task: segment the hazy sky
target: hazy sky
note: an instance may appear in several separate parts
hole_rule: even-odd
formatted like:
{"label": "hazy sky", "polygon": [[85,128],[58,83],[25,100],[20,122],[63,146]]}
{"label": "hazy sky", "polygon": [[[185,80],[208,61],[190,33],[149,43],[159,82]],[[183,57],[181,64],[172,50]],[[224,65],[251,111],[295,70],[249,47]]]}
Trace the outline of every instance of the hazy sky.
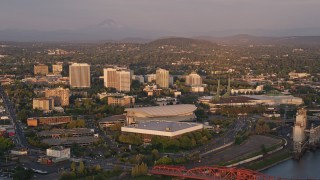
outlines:
{"label": "hazy sky", "polygon": [[154,30],[158,30],[176,32],[182,31],[187,32],[201,32],[230,29],[278,29],[312,27],[320,27],[319,19],[320,17],[320,0],[1,0],[0,5],[0,29],[30,29],[45,30],[68,29],[76,29],[90,26],[98,24],[103,21],[109,19],[114,20],[119,27],[123,26],[137,29]]}

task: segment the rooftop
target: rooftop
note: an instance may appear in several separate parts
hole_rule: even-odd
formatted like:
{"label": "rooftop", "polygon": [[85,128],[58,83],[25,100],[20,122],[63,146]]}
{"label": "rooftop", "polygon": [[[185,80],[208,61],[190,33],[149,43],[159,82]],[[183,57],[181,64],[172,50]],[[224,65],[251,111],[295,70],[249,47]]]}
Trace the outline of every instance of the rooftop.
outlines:
{"label": "rooftop", "polygon": [[84,137],[74,137],[62,138],[56,139],[58,138],[52,139],[43,139],[42,142],[47,144],[51,146],[66,145],[66,144],[69,145],[76,143],[77,144],[89,144],[95,142],[99,140],[100,139],[89,136],[86,136]]}
{"label": "rooftop", "polygon": [[114,116],[110,116],[99,120],[99,123],[108,122],[112,122],[121,120],[125,120],[126,118],[126,116],[124,115],[112,115]]}
{"label": "rooftop", "polygon": [[145,121],[147,122],[142,122],[137,124],[126,126],[126,128],[130,128],[139,129],[149,130],[169,132],[173,132],[178,131],[192,127],[195,127],[201,125],[197,123],[181,122],[163,121]]}
{"label": "rooftop", "polygon": [[70,66],[89,66],[89,64],[85,63],[74,63]]}
{"label": "rooftop", "polygon": [[57,150],[58,151],[66,149],[67,148],[65,148],[62,146],[57,146],[53,147],[47,149],[53,150]]}
{"label": "rooftop", "polygon": [[59,118],[72,118],[72,116],[52,116],[48,117],[31,117],[27,119],[46,119]]}
{"label": "rooftop", "polygon": [[195,105],[191,104],[179,104],[181,105],[176,105],[158,106],[149,107],[133,108],[126,108],[125,111],[127,112],[131,112],[140,113],[150,117],[155,116],[160,116],[158,117],[165,116],[174,116],[181,115],[189,113],[191,113],[196,110],[197,107]]}
{"label": "rooftop", "polygon": [[241,96],[231,96],[227,98],[220,98],[220,100],[215,103],[219,104],[223,104],[238,103],[247,103],[253,100],[257,100],[257,99],[249,97]]}
{"label": "rooftop", "polygon": [[253,98],[257,100],[269,100],[284,99],[289,99],[287,100],[294,99],[299,99],[297,98],[301,99],[302,98],[291,96],[293,95],[279,95],[275,96],[265,95],[244,95],[244,97]]}
{"label": "rooftop", "polygon": [[50,130],[42,131],[37,134],[40,136],[50,136],[60,134],[86,134],[93,133],[90,129],[86,128],[75,128],[71,129],[54,129]]}

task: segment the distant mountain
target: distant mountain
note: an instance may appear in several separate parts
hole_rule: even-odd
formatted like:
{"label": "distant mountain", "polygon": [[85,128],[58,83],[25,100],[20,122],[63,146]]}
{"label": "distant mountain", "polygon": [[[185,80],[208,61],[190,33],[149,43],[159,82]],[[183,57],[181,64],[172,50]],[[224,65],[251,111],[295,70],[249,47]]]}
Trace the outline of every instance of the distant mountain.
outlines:
{"label": "distant mountain", "polygon": [[197,39],[210,41],[215,43],[224,44],[233,44],[237,45],[254,44],[265,44],[263,45],[272,44],[280,44],[278,45],[284,44],[282,45],[289,44],[307,44],[309,45],[320,44],[320,36],[297,36],[277,37],[273,37],[253,36],[244,34],[240,34],[240,35],[229,36],[223,37],[200,36],[192,37],[196,39]]}
{"label": "distant mountain", "polygon": [[215,45],[215,44],[207,40],[203,40],[190,38],[176,37],[171,37],[167,38],[163,38],[152,41],[147,44],[150,46],[161,46],[168,45],[180,47],[189,46],[210,46]]}
{"label": "distant mountain", "polygon": [[[123,25],[111,19],[106,19],[98,23],[82,28],[71,30],[57,30],[47,31],[31,30],[9,29],[0,30],[0,41],[6,41],[29,42],[37,41],[46,42],[122,42],[145,43],[158,38],[172,36],[180,36],[189,37],[200,40],[205,40],[217,43],[236,44],[268,44],[266,43],[274,44],[276,43],[281,44],[292,43],[315,44],[319,44],[320,32],[320,28],[305,28],[281,30],[265,30],[261,29],[243,30],[235,30],[213,31],[196,33],[194,32],[176,32],[162,31],[160,30],[156,31],[140,30]],[[199,36],[193,37],[193,36],[199,33]],[[234,34],[238,34],[241,33],[243,34],[233,36]]]}
{"label": "distant mountain", "polygon": [[135,43],[137,39],[140,42],[147,42],[141,39],[153,39],[165,36],[167,33],[157,32],[153,32],[135,29],[119,24],[115,21],[111,19],[107,19],[99,23],[88,26],[83,28],[72,30],[61,30],[49,31],[27,30],[16,30],[14,29],[0,30],[0,41],[20,41],[18,42],[27,41],[55,41],[53,42],[61,41],[65,42],[68,41],[79,42],[86,41],[84,42],[90,41],[94,42],[101,41],[121,41],[128,40]]}
{"label": "distant mountain", "polygon": [[[262,37],[278,37],[299,36],[320,36],[320,28],[318,27],[313,28],[307,27],[305,28],[300,28],[280,29],[232,29],[220,30],[201,32],[194,33],[192,34],[197,34],[201,36],[206,36],[223,37],[227,37],[239,34],[248,34],[253,36]],[[196,35],[191,35],[194,36]]]}

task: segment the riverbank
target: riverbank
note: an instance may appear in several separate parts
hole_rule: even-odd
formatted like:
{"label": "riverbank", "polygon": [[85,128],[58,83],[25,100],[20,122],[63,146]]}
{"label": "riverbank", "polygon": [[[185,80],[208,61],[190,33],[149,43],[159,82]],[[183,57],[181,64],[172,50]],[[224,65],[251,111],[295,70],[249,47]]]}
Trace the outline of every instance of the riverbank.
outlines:
{"label": "riverbank", "polygon": [[319,169],[320,155],[320,150],[316,150],[318,151],[309,151],[304,154],[299,161],[293,159],[293,158],[282,162],[277,164],[262,171],[262,173],[268,175],[281,178],[292,179],[320,179]]}
{"label": "riverbank", "polygon": [[263,158],[262,159],[246,165],[245,168],[246,168],[257,171],[262,171],[272,167],[282,162],[286,161],[293,158],[290,152],[288,151],[283,151],[271,155],[267,157]]}
{"label": "riverbank", "polygon": [[257,170],[255,170],[260,172],[268,169],[277,165],[281,163],[289,160],[293,158],[291,155],[290,157],[288,157],[286,158],[276,162],[272,164]]}

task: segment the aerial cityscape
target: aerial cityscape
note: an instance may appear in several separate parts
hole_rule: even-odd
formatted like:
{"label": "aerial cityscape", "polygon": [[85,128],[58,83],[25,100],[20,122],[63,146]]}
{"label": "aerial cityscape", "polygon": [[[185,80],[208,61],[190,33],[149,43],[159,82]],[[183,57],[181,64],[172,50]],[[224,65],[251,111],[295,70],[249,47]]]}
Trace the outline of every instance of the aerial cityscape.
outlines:
{"label": "aerial cityscape", "polygon": [[165,180],[178,179],[233,180],[319,179],[320,160],[320,26],[315,19],[320,16],[320,1],[314,0],[300,1],[296,0],[266,1],[242,0],[107,0],[82,0],[30,1],[12,0],[1,2],[0,15],[0,180],[70,180],[74,179],[89,180]]}

